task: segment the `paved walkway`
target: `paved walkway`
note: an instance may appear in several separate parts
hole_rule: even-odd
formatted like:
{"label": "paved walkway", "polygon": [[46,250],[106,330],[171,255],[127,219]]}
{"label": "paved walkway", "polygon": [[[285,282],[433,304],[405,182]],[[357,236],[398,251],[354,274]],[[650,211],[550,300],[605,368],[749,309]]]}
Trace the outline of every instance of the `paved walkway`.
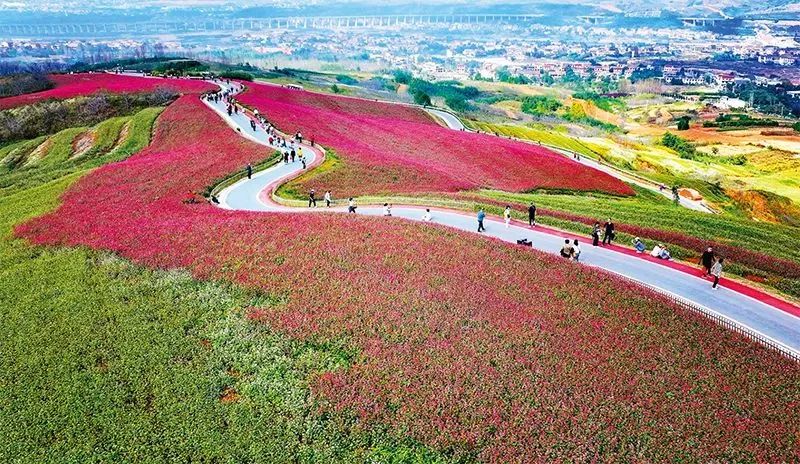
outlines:
{"label": "paved walkway", "polygon": [[[701,277],[699,270],[679,263],[661,261],[623,247],[593,247],[586,238],[539,226],[532,228],[515,220],[508,229],[500,218],[487,218],[485,236],[513,243],[519,239],[528,238],[536,249],[557,254],[566,238],[579,238],[582,250],[581,260],[584,264],[596,266],[666,292],[693,303],[734,322],[741,327],[762,337],[800,356],[800,308],[751,287],[723,278],[721,289],[712,290],[710,281]],[[287,179],[298,174],[303,169],[299,162],[285,164],[281,163],[255,174],[251,180],[244,179],[222,190],[218,196],[221,207],[236,210],[261,211],[286,211],[305,213],[324,211],[345,212],[345,208],[293,208],[277,204],[272,199],[273,190]],[[251,129],[248,116],[242,113],[228,117],[223,104],[207,103],[230,125],[238,130],[240,134],[260,144],[268,145],[266,133],[260,128],[255,132]],[[432,207],[433,222],[466,231],[476,232],[477,225],[475,215]],[[421,222],[424,209],[419,207],[397,205],[391,209],[393,216]],[[323,157],[321,152],[307,145],[302,146],[310,169],[319,164]],[[359,206],[358,214],[376,216],[384,214],[381,206]],[[322,204],[320,191],[318,203]]]}

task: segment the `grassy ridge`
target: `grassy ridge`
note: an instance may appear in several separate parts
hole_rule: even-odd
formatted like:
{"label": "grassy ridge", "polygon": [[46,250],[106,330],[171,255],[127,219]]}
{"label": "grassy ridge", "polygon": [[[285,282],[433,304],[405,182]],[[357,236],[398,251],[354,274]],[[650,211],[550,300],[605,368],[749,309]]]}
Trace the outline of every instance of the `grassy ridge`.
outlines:
{"label": "grassy ridge", "polygon": [[541,130],[528,127],[512,125],[486,123],[478,121],[469,120],[465,122],[470,128],[478,130],[482,132],[498,134],[536,142],[576,152],[580,154],[594,159],[598,159],[598,153],[579,141],[571,137],[549,130]]}
{"label": "grassy ridge", "polygon": [[[105,121],[91,128],[69,128],[49,137],[40,137],[31,141],[18,142],[0,150],[0,195],[10,195],[25,189],[46,183],[71,173],[78,172],[123,159],[145,147],[149,143],[151,131],[155,120],[163,109],[155,107],[143,110],[131,116],[113,118]],[[74,156],[73,147],[74,140],[90,130],[93,135],[92,147],[81,156]],[[122,131],[127,126],[125,137],[121,139]]]}

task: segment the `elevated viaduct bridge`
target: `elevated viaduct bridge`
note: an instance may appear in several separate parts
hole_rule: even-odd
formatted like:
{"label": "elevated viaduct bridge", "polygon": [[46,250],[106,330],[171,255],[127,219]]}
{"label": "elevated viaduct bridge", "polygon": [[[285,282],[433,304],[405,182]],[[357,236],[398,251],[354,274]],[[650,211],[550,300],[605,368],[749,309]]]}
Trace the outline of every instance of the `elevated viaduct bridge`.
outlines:
{"label": "elevated viaduct bridge", "polygon": [[296,17],[235,19],[203,19],[184,21],[169,21],[126,23],[62,23],[40,24],[0,24],[0,38],[67,36],[142,35],[175,34],[219,32],[255,32],[279,29],[304,29],[387,28],[407,25],[521,23],[526,23],[536,19],[538,15],[464,14],[454,15],[402,15],[368,16]]}

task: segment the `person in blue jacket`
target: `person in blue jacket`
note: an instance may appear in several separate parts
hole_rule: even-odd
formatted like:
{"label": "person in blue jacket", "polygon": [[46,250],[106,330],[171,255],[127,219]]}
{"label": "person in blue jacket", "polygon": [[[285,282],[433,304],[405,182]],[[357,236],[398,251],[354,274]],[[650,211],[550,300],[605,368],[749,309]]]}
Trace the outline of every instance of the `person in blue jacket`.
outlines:
{"label": "person in blue jacket", "polygon": [[478,225],[478,232],[482,232],[486,230],[484,226],[484,222],[486,215],[483,209],[481,208],[478,213],[477,215]]}

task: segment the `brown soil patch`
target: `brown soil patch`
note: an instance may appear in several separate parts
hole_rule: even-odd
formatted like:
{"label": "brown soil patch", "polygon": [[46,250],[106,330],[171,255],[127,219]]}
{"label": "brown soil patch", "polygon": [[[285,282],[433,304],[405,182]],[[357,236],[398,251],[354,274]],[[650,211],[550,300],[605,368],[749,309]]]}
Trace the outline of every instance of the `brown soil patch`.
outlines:
{"label": "brown soil patch", "polygon": [[52,144],[52,139],[48,138],[41,144],[32,151],[26,158],[22,164],[26,166],[35,163],[45,157],[49,152],[50,148]]}
{"label": "brown soil patch", "polygon": [[800,224],[800,208],[795,205],[789,199],[768,193],[755,190],[734,190],[732,189],[725,192],[739,207],[748,212],[751,217],[756,220],[774,223],[779,223],[796,226]]}
{"label": "brown soil patch", "polygon": [[219,399],[221,403],[225,404],[234,403],[239,401],[241,397],[236,390],[232,387],[226,387],[221,394]]}
{"label": "brown soil patch", "polygon": [[574,103],[580,105],[580,106],[587,116],[605,123],[621,126],[623,125],[623,119],[619,116],[599,108],[591,102],[584,100],[569,98],[566,103],[569,106]]}
{"label": "brown soil patch", "polygon": [[95,131],[89,130],[82,133],[74,139],[72,144],[73,150],[72,154],[69,159],[72,159],[80,157],[84,155],[90,151],[94,145],[95,141],[96,135]]}
{"label": "brown soil patch", "polygon": [[111,150],[112,151],[117,149],[127,140],[130,133],[131,125],[130,120],[123,125],[117,138]]}

